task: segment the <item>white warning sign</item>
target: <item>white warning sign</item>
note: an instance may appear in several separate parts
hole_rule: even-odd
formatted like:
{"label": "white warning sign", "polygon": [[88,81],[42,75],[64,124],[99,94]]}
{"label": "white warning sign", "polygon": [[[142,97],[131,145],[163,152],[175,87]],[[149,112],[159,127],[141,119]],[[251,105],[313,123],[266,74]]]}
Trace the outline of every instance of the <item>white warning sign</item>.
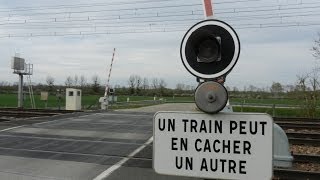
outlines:
{"label": "white warning sign", "polygon": [[197,112],[158,112],[154,117],[153,169],[160,174],[215,179],[213,178],[224,179],[271,179],[273,174],[272,155],[273,145],[272,141],[273,133],[273,120],[269,115],[265,114],[231,113],[221,113],[213,115]]}

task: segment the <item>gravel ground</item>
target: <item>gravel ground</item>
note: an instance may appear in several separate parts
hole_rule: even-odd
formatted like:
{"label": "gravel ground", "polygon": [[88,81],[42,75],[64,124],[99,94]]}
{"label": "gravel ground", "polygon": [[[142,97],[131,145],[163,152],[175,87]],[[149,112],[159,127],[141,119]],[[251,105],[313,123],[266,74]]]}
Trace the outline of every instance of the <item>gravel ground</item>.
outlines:
{"label": "gravel ground", "polygon": [[118,111],[122,111],[139,112],[150,112],[154,113],[160,111],[196,111],[197,108],[196,107],[195,103],[165,103],[167,104],[163,104],[157,105],[144,107],[132,109],[126,109],[116,110]]}
{"label": "gravel ground", "polygon": [[293,169],[308,171],[315,172],[320,172],[320,164],[312,163],[294,163],[293,165]]}
{"label": "gravel ground", "polygon": [[320,147],[309,146],[301,145],[291,145],[290,147],[290,151],[294,153],[292,154],[305,154],[316,155],[320,155]]}
{"label": "gravel ground", "polygon": [[300,130],[294,129],[287,129],[286,132],[289,133],[311,133],[309,134],[314,133],[315,134],[320,133],[320,131],[318,130],[314,130],[304,129]]}

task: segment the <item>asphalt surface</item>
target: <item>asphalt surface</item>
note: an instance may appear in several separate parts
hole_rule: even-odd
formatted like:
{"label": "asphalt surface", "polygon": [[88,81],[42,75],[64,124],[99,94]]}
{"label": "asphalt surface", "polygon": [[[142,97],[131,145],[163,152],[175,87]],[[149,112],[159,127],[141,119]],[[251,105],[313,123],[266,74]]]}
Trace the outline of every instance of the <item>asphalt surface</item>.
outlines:
{"label": "asphalt surface", "polygon": [[[192,178],[176,177],[155,174],[152,168],[152,119],[155,111],[160,110],[171,110],[170,104],[167,109],[154,107],[148,110],[139,109],[129,112],[110,112],[88,113],[80,113],[67,116],[62,116],[38,119],[22,126],[14,127],[1,128],[0,133],[0,179],[21,180],[36,180],[40,179],[59,180],[87,180],[91,179],[100,180],[104,179],[121,180],[127,179],[134,180],[174,180],[186,180]],[[180,105],[173,105],[177,107]]]}

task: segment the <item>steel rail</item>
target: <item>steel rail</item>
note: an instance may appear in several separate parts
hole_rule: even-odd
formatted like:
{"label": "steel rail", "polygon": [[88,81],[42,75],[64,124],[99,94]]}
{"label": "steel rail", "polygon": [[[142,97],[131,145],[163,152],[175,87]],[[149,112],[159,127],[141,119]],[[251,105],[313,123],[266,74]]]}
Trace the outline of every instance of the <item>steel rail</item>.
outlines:
{"label": "steel rail", "polygon": [[307,124],[303,123],[296,123],[290,122],[292,123],[284,122],[286,123],[280,122],[274,122],[277,124],[285,130],[288,129],[292,129],[301,130],[305,129],[310,130],[319,130],[320,132],[320,124],[311,123]]}
{"label": "steel rail", "polygon": [[304,154],[293,154],[294,160],[294,162],[298,162],[311,163],[320,163],[320,155],[316,155]]}
{"label": "steel rail", "polygon": [[25,109],[15,108],[0,108],[0,111],[17,111],[21,112],[19,111],[35,112],[41,112],[56,113],[54,112],[59,113],[69,113],[78,112],[82,112],[84,111],[74,110],[64,110],[48,109],[27,109],[23,108]]}
{"label": "steel rail", "polygon": [[292,132],[288,132],[285,134],[289,137],[287,138],[298,138],[313,139],[320,139],[320,133],[308,133]]}
{"label": "steel rail", "polygon": [[320,139],[313,139],[297,138],[288,138],[290,144],[297,145],[309,145],[316,146],[320,146]]}
{"label": "steel rail", "polygon": [[298,170],[286,169],[274,168],[274,179],[289,180],[303,180],[301,179],[310,180],[319,180],[320,174],[320,172],[316,172],[304,171]]}

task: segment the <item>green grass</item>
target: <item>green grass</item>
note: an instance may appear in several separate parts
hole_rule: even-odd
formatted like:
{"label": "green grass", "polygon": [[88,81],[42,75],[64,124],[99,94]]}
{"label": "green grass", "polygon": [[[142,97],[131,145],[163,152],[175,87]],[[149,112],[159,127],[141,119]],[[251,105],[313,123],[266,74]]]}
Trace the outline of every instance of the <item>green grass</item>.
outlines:
{"label": "green grass", "polygon": [[[162,99],[167,102],[194,102],[194,98],[192,97],[176,97],[172,96],[170,97],[156,97],[156,100]],[[118,102],[126,102],[128,97],[129,97],[130,102],[131,101],[137,101],[150,100],[154,100],[154,97],[148,96],[118,96]]]}
{"label": "green grass", "polygon": [[[284,117],[302,117],[304,113],[300,109],[286,108],[275,108],[274,112],[271,106],[269,107],[233,107],[235,112],[254,112],[267,113],[271,115],[279,116]],[[139,101],[147,100],[152,101],[155,97],[141,96],[118,96],[118,103],[127,102],[127,98],[129,98],[131,103],[117,104],[112,105],[112,109],[131,108],[136,108],[145,106],[154,105],[154,103],[150,102],[139,103]],[[271,104],[292,105],[299,105],[299,101],[294,99],[246,99],[246,104]],[[0,107],[17,107],[17,94],[0,94]],[[100,95],[83,95],[82,98],[82,105],[85,110],[89,107],[94,108],[99,108],[99,102],[98,102]],[[164,102],[170,103],[185,102],[194,102],[194,97],[163,97]],[[58,100],[56,96],[50,94],[47,104],[47,108],[58,108]],[[45,102],[40,100],[40,95],[35,95],[36,108],[45,108]],[[31,107],[30,102],[29,95],[25,96],[24,107],[29,108]],[[237,98],[233,98],[230,101],[232,105],[236,103],[241,104],[242,101],[243,103],[243,99]],[[61,107],[65,107],[65,97],[63,97],[60,103]],[[320,112],[317,112],[317,117],[320,117]],[[159,100],[159,97],[156,98]]]}
{"label": "green grass", "polygon": [[155,99],[153,97],[143,96],[118,96],[118,102],[126,102],[128,97],[129,99],[129,101],[138,101],[147,100],[151,100]]}
{"label": "green grass", "polygon": [[[233,107],[234,112],[253,112],[262,113],[266,113],[272,116],[279,117],[304,117],[304,113],[303,113],[302,109],[290,108],[275,108],[274,112],[271,106],[270,108],[264,107],[242,107],[244,108],[238,107]],[[318,111],[316,117],[320,117],[320,111]]]}
{"label": "green grass", "polygon": [[[15,94],[0,94],[0,107],[17,107],[17,95]],[[90,106],[88,105],[94,104],[98,101],[99,97],[100,96],[94,95],[90,95],[92,96],[83,96],[82,98],[82,102],[85,107]],[[50,95],[48,98],[47,107],[50,108],[57,108],[59,104],[58,99],[56,96]],[[45,108],[46,104],[46,102],[40,100],[40,95],[35,95],[34,97],[36,105],[36,108]],[[27,94],[25,97],[24,103],[24,107],[27,108],[31,108],[30,98]],[[65,106],[65,97],[63,97],[60,102],[61,107]]]}
{"label": "green grass", "polygon": [[[17,94],[0,94],[0,107],[17,107]],[[99,102],[98,101],[101,96],[99,95],[85,95],[83,96],[82,97],[82,105],[85,109],[89,107],[95,106],[99,106]],[[154,100],[154,97],[144,96],[118,96],[118,102],[127,102],[127,98],[129,98],[130,103],[131,102],[135,101]],[[163,97],[162,99],[166,101],[167,102],[193,102],[193,97]],[[58,106],[58,99],[57,97],[53,95],[49,95],[49,98],[47,103],[47,107],[50,108],[57,108]],[[40,100],[40,95],[34,95],[36,106],[38,108],[45,108],[45,106],[46,102]],[[24,106],[26,108],[30,108],[31,106],[29,95],[25,95]],[[64,96],[61,100],[60,105],[63,107],[65,104],[65,98]],[[155,99],[159,100],[159,96]],[[141,106],[140,104],[139,107]]]}
{"label": "green grass", "polygon": [[179,102],[177,103],[182,102],[194,102],[194,97],[192,96],[186,96],[182,97],[165,97],[166,101],[167,102],[171,103],[172,102]]}
{"label": "green grass", "polygon": [[243,104],[241,103],[250,104],[266,104],[271,105],[269,104],[282,105],[299,105],[299,104],[301,101],[297,99],[252,99],[254,98],[250,99],[243,98],[245,99],[239,98],[231,98],[230,101],[231,104]]}

